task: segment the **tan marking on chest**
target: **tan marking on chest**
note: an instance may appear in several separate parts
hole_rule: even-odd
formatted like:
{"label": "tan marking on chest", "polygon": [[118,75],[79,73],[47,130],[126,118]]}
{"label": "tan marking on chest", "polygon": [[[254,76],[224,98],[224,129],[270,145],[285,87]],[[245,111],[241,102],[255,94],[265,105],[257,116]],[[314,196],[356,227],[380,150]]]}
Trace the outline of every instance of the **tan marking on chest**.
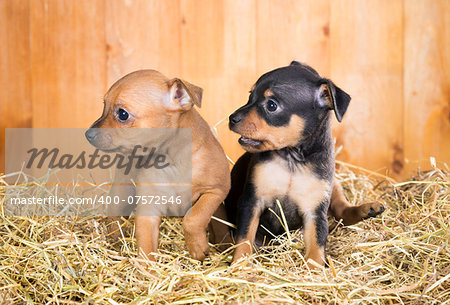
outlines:
{"label": "tan marking on chest", "polygon": [[309,166],[301,166],[294,172],[289,171],[286,162],[280,158],[275,158],[277,159],[259,164],[255,167],[253,179],[255,183],[256,193],[257,198],[264,202],[264,206],[271,205],[276,198],[282,198],[286,196],[297,204],[301,211],[307,213],[314,210],[330,195],[331,187],[327,181],[319,179]]}

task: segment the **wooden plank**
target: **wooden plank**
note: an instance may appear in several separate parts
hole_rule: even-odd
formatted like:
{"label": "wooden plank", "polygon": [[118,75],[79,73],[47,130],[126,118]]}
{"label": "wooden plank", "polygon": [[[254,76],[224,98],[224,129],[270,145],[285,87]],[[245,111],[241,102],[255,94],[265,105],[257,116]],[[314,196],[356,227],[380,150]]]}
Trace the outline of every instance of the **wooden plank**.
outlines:
{"label": "wooden plank", "polygon": [[259,73],[261,74],[278,67],[287,65],[293,60],[297,60],[309,64],[321,74],[325,76],[329,74],[329,14],[330,4],[328,0],[312,1],[303,0],[299,1],[293,0],[286,1],[266,0],[257,1],[257,27],[256,34],[257,40],[256,45],[257,67]]}
{"label": "wooden plank", "polygon": [[180,75],[180,31],[179,0],[160,1],[154,0],[150,1],[144,0],[135,1],[119,0],[106,2],[106,29],[108,86],[112,85],[119,78],[130,72],[141,69],[155,69],[170,77],[174,77]]}
{"label": "wooden plank", "polygon": [[[250,30],[247,26],[247,22],[243,23],[242,34],[237,31],[235,22],[242,22],[249,12],[249,1],[240,2],[236,1],[181,0],[180,7],[181,29],[180,33],[181,69],[181,77],[203,88],[203,97],[202,106],[199,111],[208,123],[213,126],[219,121],[224,120],[223,124],[218,127],[220,141],[226,152],[234,158],[238,156],[232,155],[238,148],[237,141],[227,129],[227,114],[232,111],[235,104],[230,105],[235,97],[233,86],[240,87],[236,85],[237,80],[233,78],[238,70],[238,65],[231,60],[241,61],[236,56],[235,48],[237,43],[243,43],[244,53],[250,41],[242,41],[249,38],[245,34]],[[234,20],[230,14],[237,14]]]}
{"label": "wooden plank", "polygon": [[[199,86],[204,89],[203,104],[200,111],[212,126],[226,115],[233,108],[227,103],[222,103],[217,99],[230,101],[226,94],[231,91],[227,89],[228,79],[235,83],[239,81],[232,77],[237,74],[237,70],[226,68],[224,48],[231,47],[228,57],[229,67],[233,67],[233,61],[238,57],[236,51],[232,50],[237,41],[247,43],[243,41],[248,36],[238,35],[239,27],[235,22],[240,21],[251,13],[244,4],[229,2],[225,5],[220,1],[139,1],[131,3],[127,1],[106,2],[106,27],[108,51],[108,81],[109,85],[125,74],[138,69],[151,68],[158,70],[170,77],[180,77]],[[229,14],[229,23],[232,28],[228,37],[230,43],[224,44],[225,37],[223,31],[226,6],[234,13],[241,14],[242,18]],[[240,71],[249,68],[240,66]],[[233,7],[245,10],[239,11]],[[235,141],[232,146],[237,146]],[[224,135],[221,131],[219,136]],[[223,128],[226,124],[219,127]]]}
{"label": "wooden plank", "polygon": [[181,24],[181,60],[182,72],[184,76],[193,80],[220,77],[224,66],[223,57],[224,59],[224,0],[213,1],[205,0],[181,0],[180,4]]}
{"label": "wooden plank", "polygon": [[226,153],[232,160],[236,160],[243,152],[237,141],[239,136],[228,130],[228,116],[235,110],[247,102],[249,90],[255,81],[258,75],[256,71],[256,11],[257,1],[253,0],[245,1],[181,1],[182,34],[182,76],[204,88],[204,95],[201,113],[211,126],[221,122],[217,127],[218,137]]}
{"label": "wooden plank", "polygon": [[414,170],[420,165],[422,169],[430,168],[429,156],[434,156],[436,160],[445,162],[450,166],[450,32],[450,4],[447,0],[435,1],[405,1],[405,62],[404,81],[405,123],[404,127],[405,139],[405,156],[409,161],[408,168]]}
{"label": "wooden plank", "polygon": [[[326,75],[328,71],[328,40],[329,4],[327,0],[313,2],[307,1],[250,1],[226,3],[225,14],[225,49],[224,63],[225,77],[216,88],[222,88],[221,95],[225,97],[225,109],[226,116],[247,102],[250,88],[262,74],[274,68],[287,65],[293,60],[298,60],[308,63]],[[221,142],[229,156],[235,160],[244,152],[237,143],[238,135],[223,130],[228,126],[228,119],[219,130]],[[229,90],[223,90],[227,85]]]}
{"label": "wooden plank", "polygon": [[[238,143],[239,136],[228,129],[228,116],[238,108],[247,102],[249,91],[258,76],[256,69],[256,17],[255,13],[257,1],[252,0],[248,1],[226,1],[224,4],[224,38],[223,47],[224,51],[222,76],[214,79],[207,91],[207,97],[206,102],[209,106],[210,112],[216,113],[211,121],[212,125],[222,120],[225,120],[217,127],[219,140],[224,147],[225,151],[230,158],[235,161],[242,155],[243,150]],[[209,120],[210,113],[205,114]]]}
{"label": "wooden plank", "polygon": [[[450,163],[450,94],[448,89],[450,62],[450,10],[448,1],[354,0],[288,1],[260,0],[232,1],[180,0],[158,1],[116,1],[24,0],[20,1],[0,1],[0,40],[2,44],[0,82],[0,109],[3,115],[0,128],[20,126],[49,127],[87,127],[101,113],[101,99],[108,86],[125,73],[142,68],[156,68],[170,77],[179,76],[205,89],[204,106],[200,111],[212,126],[248,100],[248,90],[260,74],[296,59],[308,63],[352,95],[352,102],[342,124],[334,123],[338,146],[344,145],[339,158],[373,170],[389,171],[393,176],[400,177],[419,164],[428,164],[429,155]],[[219,137],[227,152],[236,160],[241,151],[236,141],[237,136],[228,131],[226,122],[219,127]],[[405,166],[404,157],[411,162]],[[3,162],[0,154],[0,170]],[[0,138],[3,143],[3,131]]]}
{"label": "wooden plank", "polygon": [[104,0],[86,1],[54,0],[37,0],[31,2],[31,43],[33,119],[33,127],[88,127],[100,115],[102,108],[102,98],[106,89],[105,62],[104,5]]}
{"label": "wooden plank", "polygon": [[403,17],[403,3],[399,0],[370,0],[366,1],[345,0],[331,2],[330,44],[331,52],[331,79],[353,97],[342,124],[335,123],[334,134],[337,138],[337,146],[343,146],[343,150],[337,158],[373,170],[377,170],[397,177],[401,175],[404,167],[403,156]]}
{"label": "wooden plank", "polygon": [[227,83],[224,83],[225,64],[224,59],[224,0],[215,1],[201,0],[181,0],[180,5],[180,10],[181,26],[180,31],[181,77],[203,88],[203,101],[200,112],[210,125],[213,125],[225,116],[223,101],[227,90]]}
{"label": "wooden plank", "polygon": [[22,127],[31,127],[32,118],[31,113],[31,102],[30,53],[29,19],[30,9],[30,5],[29,1],[22,0],[20,1],[0,1],[0,42],[1,46],[0,65],[0,109],[1,113],[0,126],[0,175],[4,170],[4,132],[5,128]]}

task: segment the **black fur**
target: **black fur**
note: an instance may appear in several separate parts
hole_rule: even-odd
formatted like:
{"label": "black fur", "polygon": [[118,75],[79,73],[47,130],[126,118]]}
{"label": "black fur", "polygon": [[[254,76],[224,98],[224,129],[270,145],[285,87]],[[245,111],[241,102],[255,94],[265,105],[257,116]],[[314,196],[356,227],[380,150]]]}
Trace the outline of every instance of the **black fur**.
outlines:
{"label": "black fur", "polygon": [[320,204],[316,211],[317,218],[316,225],[316,231],[317,239],[319,246],[325,246],[327,240],[328,232],[328,220],[327,215],[329,203],[325,201]]}
{"label": "black fur", "polygon": [[[251,110],[256,110],[258,116],[270,126],[279,127],[288,126],[291,116],[295,114],[304,120],[305,124],[304,129],[296,131],[302,136],[300,142],[293,146],[287,146],[277,150],[254,153],[248,152],[241,156],[232,169],[231,178],[231,190],[225,201],[228,219],[238,226],[238,237],[242,238],[246,236],[251,218],[257,207],[255,195],[255,186],[252,177],[253,170],[257,164],[270,161],[275,158],[281,158],[286,161],[290,171],[294,172],[301,166],[307,165],[312,168],[315,176],[319,179],[326,181],[330,184],[330,196],[334,177],[334,147],[331,132],[331,117],[330,110],[334,110],[336,117],[340,121],[347,109],[350,99],[349,95],[337,87],[330,81],[321,77],[312,67],[293,61],[290,66],[280,68],[267,73],[260,77],[252,90],[247,104],[235,111],[230,117],[229,127],[233,131]],[[273,235],[283,234],[284,230],[275,214],[267,208],[262,211],[256,239],[256,243],[260,244],[262,240],[270,240]],[[304,222],[303,216],[291,199],[284,194],[280,194],[271,205],[272,210],[280,214],[276,201],[280,201],[290,229],[300,229]],[[320,246],[325,246],[328,232],[327,217],[329,198],[318,205],[318,208],[314,211],[317,241]],[[281,109],[275,113],[269,113],[264,107],[269,99],[274,100]],[[320,86],[324,83],[328,85],[331,100],[333,105],[324,100],[327,96],[319,94]],[[273,94],[269,97],[265,97],[264,93],[268,88]],[[262,226],[270,230],[270,235]]]}

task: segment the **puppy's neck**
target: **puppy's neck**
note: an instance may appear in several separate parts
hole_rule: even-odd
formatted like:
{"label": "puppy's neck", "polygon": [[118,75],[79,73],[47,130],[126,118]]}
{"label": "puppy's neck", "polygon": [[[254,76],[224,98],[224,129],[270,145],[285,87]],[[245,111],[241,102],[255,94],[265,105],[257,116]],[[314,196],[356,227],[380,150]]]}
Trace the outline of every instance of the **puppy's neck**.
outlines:
{"label": "puppy's neck", "polygon": [[318,161],[321,159],[330,158],[334,151],[331,130],[331,116],[327,113],[312,130],[309,134],[306,134],[296,146],[290,147],[286,147],[280,150],[276,151],[277,154],[287,161],[290,170],[295,171],[300,166],[310,161]]}
{"label": "puppy's neck", "polygon": [[204,136],[210,134],[210,128],[206,121],[200,115],[195,108],[194,108],[186,112],[181,113],[179,119],[178,117],[178,121],[177,128],[190,128],[192,131],[192,152],[194,153],[199,150],[204,142],[210,140]]}
{"label": "puppy's neck", "polygon": [[300,141],[299,146],[301,146],[304,152],[305,157],[313,155],[317,153],[328,151],[333,145],[331,130],[331,116],[328,112],[324,117],[319,120],[317,125],[312,128],[310,133],[304,135],[303,139]]}

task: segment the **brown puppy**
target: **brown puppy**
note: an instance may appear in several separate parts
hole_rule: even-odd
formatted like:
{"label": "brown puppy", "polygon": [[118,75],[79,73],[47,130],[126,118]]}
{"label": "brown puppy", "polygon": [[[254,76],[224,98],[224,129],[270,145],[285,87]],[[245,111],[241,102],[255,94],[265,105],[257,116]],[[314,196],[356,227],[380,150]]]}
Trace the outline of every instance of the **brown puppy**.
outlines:
{"label": "brown puppy", "polygon": [[[208,125],[194,108],[194,104],[200,107],[203,89],[176,78],[169,79],[159,72],[154,70],[141,70],[129,74],[120,79],[109,89],[104,98],[104,108],[102,116],[96,121],[86,133],[86,137],[94,146],[106,151],[113,151],[119,147],[125,146],[129,140],[124,132],[127,128],[188,128],[192,130],[192,192],[188,194],[193,204],[192,208],[183,220],[183,225],[187,249],[195,259],[203,260],[209,251],[209,247],[206,230],[213,214],[226,197],[230,187],[229,165],[223,150]],[[140,253],[145,253],[150,259],[154,259],[153,253],[157,251],[161,215],[146,216],[138,213],[135,220],[137,243]],[[138,189],[117,170],[115,180],[110,193],[111,196],[119,195],[123,198],[140,195]],[[110,210],[108,215],[115,216],[125,215],[122,211]],[[150,173],[142,170],[137,180]],[[169,153],[172,146],[177,147],[175,142],[168,146]]]}

